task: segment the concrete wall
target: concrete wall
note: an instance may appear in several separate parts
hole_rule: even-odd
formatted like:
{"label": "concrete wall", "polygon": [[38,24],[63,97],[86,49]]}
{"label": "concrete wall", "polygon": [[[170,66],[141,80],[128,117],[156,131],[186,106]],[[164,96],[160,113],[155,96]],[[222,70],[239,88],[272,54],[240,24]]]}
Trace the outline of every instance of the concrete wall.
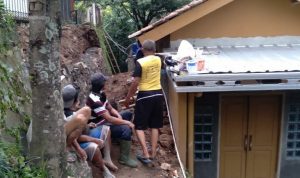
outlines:
{"label": "concrete wall", "polygon": [[242,37],[265,36],[281,36],[283,35],[300,36],[300,4],[292,4],[290,0],[236,0],[221,8],[180,29],[171,34],[171,42],[179,39],[196,38],[209,38],[232,37]]}
{"label": "concrete wall", "polygon": [[296,160],[287,159],[286,155],[287,153],[287,142],[288,116],[289,105],[291,104],[300,103],[300,91],[296,92],[287,92],[286,97],[284,111],[284,118],[283,129],[281,137],[281,145],[282,143],[280,166],[280,178],[299,178],[300,172],[299,170],[300,166],[300,160],[299,158]]}
{"label": "concrete wall", "polygon": [[185,93],[177,93],[174,89],[172,81],[169,79],[168,104],[169,104],[170,114],[172,121],[176,141],[181,159],[185,167],[187,164],[187,151],[186,147],[187,143],[187,94]]}

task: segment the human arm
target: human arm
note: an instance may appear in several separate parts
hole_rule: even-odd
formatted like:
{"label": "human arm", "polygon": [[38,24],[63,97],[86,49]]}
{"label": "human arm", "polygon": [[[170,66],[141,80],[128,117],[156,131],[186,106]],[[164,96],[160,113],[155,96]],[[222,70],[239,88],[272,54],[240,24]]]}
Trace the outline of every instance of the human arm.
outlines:
{"label": "human arm", "polygon": [[98,96],[91,96],[94,98],[90,98],[92,104],[91,108],[92,107],[96,117],[98,117],[107,121],[115,125],[123,125],[121,124],[127,125],[132,128],[134,128],[134,125],[130,122],[122,119],[121,115],[113,108],[107,100],[105,101],[100,101],[100,97]]}
{"label": "human arm", "polygon": [[109,111],[110,115],[118,118],[122,119],[122,117],[117,110],[113,108],[110,104],[107,104],[106,110],[107,109]]}
{"label": "human arm", "polygon": [[125,99],[124,103],[127,108],[129,107],[130,101],[136,92],[140,82],[142,74],[142,68],[139,62],[137,62],[135,68],[135,69],[132,76],[134,77],[129,89],[128,93]]}
{"label": "human arm", "polygon": [[112,115],[108,112],[106,112],[101,116],[109,122],[115,125],[127,125],[131,128],[134,129],[134,124],[132,122],[122,119],[121,115],[119,119],[119,117],[116,117]]}
{"label": "human arm", "polygon": [[140,81],[140,77],[134,77],[133,81],[132,82],[127,95],[125,99],[125,103],[124,101],[126,107],[128,108],[130,103],[130,101],[136,92]]}
{"label": "human arm", "polygon": [[72,146],[73,146],[75,150],[79,155],[82,160],[86,160],[87,159],[87,155],[85,151],[81,148],[77,140],[75,139],[72,144]]}
{"label": "human arm", "polygon": [[78,139],[79,142],[93,142],[99,145],[99,146],[101,149],[104,145],[104,141],[93,137],[91,137],[87,135],[81,135]]}

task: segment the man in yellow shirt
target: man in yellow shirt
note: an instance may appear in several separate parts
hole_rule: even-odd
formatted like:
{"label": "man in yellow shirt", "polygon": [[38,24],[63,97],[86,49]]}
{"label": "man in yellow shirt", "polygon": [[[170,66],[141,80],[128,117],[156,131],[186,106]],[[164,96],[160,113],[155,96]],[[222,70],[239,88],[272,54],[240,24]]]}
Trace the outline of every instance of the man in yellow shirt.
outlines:
{"label": "man in yellow shirt", "polygon": [[[135,109],[135,116],[134,121],[136,133],[139,141],[142,147],[143,155],[137,155],[137,159],[141,161],[142,163],[147,164],[152,163],[151,158],[155,158],[156,154],[158,138],[159,134],[158,129],[163,127],[163,97],[160,79],[162,63],[160,57],[154,55],[156,50],[155,46],[155,42],[150,40],[145,40],[142,46],[142,49],[145,57],[138,59],[136,65],[135,70],[133,74],[134,79],[130,87],[129,91],[125,100],[125,105],[128,106],[132,97],[138,89],[139,91],[137,97]],[[146,144],[144,130],[148,129],[146,128],[151,128],[151,136],[152,152],[150,157]]]}

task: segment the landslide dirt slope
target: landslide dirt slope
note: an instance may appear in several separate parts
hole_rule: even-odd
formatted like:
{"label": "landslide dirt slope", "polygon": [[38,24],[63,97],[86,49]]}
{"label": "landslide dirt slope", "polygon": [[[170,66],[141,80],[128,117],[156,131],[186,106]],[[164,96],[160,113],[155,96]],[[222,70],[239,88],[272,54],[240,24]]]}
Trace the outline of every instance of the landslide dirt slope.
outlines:
{"label": "landslide dirt slope", "polygon": [[[111,75],[108,70],[103,61],[101,46],[99,46],[98,39],[95,32],[91,29],[89,25],[67,25],[62,28],[61,53],[61,59],[62,73],[65,77],[63,84],[73,83],[79,86],[81,90],[81,95],[80,97],[83,105],[85,103],[85,99],[90,89],[90,75],[96,72],[102,72],[110,77],[106,83],[105,91],[110,102],[118,109],[120,109],[118,101],[125,98],[130,86],[131,73],[130,72]],[[164,127],[160,131],[159,146],[160,148],[157,155],[157,160],[155,163],[155,167],[148,168],[139,163],[138,168],[132,169],[118,164],[119,149],[119,145],[112,145],[112,157],[115,164],[117,164],[120,169],[114,173],[118,178],[128,178],[133,177],[137,178],[168,177],[172,177],[173,172],[177,170],[179,177],[183,177],[180,171],[179,163],[176,155],[168,118],[166,112],[165,114]],[[135,159],[135,155],[142,152],[137,139],[134,135],[133,140],[132,155]],[[94,177],[102,177],[98,169],[93,166],[93,171]],[[147,129],[146,134],[147,143],[150,147],[150,137],[151,133]],[[161,168],[162,163],[163,165],[169,164],[170,168]]]}

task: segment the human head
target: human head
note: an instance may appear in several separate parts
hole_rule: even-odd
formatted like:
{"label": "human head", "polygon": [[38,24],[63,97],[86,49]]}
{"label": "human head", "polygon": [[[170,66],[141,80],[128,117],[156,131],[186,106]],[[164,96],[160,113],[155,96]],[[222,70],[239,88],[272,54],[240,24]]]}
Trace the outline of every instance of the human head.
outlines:
{"label": "human head", "polygon": [[64,105],[64,108],[70,108],[74,105],[73,104],[77,102],[78,98],[78,92],[72,84],[68,84],[70,85],[67,85],[63,88],[62,93]]}
{"label": "human head", "polygon": [[92,92],[99,93],[100,93],[100,92],[103,88],[107,79],[108,78],[101,73],[96,73],[92,75],[91,78]]}
{"label": "human head", "polygon": [[154,54],[156,52],[156,48],[155,43],[153,40],[145,40],[142,45],[143,52],[145,56]]}

